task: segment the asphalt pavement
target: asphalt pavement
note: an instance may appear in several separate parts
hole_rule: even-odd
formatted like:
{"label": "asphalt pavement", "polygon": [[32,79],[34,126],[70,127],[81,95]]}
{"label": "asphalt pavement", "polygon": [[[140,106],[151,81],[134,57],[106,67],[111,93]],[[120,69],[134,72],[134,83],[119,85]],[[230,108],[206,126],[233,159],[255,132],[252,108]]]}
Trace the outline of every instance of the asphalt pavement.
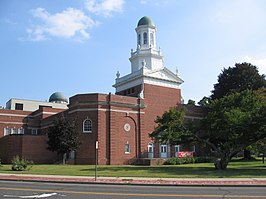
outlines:
{"label": "asphalt pavement", "polygon": [[0,180],[24,181],[47,182],[57,182],[70,183],[105,184],[121,184],[144,185],[162,185],[197,186],[255,186],[266,186],[266,178],[153,178],[119,177],[97,177],[97,178],[89,176],[90,177],[78,176],[71,176],[49,175],[39,175],[17,174],[0,174]]}

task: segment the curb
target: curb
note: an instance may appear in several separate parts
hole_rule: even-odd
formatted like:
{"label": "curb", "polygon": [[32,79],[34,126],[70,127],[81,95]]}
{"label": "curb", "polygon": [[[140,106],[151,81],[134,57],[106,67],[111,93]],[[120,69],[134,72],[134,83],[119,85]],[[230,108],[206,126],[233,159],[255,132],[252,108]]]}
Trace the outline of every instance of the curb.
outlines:
{"label": "curb", "polygon": [[89,184],[95,184],[126,185],[134,185],[157,186],[224,186],[222,187],[229,186],[239,186],[246,187],[255,186],[266,187],[266,178],[246,178],[240,179],[242,178],[232,179],[228,178],[224,179],[210,178],[202,179],[194,179],[184,178],[180,179],[162,178],[163,179],[157,178],[139,178],[127,177],[123,178],[119,177],[110,178],[106,177],[98,177],[96,181],[94,177],[67,176],[55,176],[33,175],[26,175],[0,174],[0,180],[13,181],[41,182],[49,183],[66,183]]}

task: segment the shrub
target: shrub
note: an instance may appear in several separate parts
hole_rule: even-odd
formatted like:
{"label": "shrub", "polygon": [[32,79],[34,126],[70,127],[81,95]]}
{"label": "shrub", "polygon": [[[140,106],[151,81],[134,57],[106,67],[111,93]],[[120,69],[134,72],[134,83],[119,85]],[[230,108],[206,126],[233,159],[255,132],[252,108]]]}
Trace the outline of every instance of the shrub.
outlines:
{"label": "shrub", "polygon": [[167,160],[165,164],[168,165],[175,165],[186,164],[195,163],[195,161],[194,157],[183,157],[179,158],[177,157],[173,157],[175,158],[171,158]]}
{"label": "shrub", "polygon": [[31,169],[33,162],[25,159],[23,158],[20,159],[20,158],[18,155],[16,156],[12,159],[12,170],[15,171],[20,171],[27,170]]}

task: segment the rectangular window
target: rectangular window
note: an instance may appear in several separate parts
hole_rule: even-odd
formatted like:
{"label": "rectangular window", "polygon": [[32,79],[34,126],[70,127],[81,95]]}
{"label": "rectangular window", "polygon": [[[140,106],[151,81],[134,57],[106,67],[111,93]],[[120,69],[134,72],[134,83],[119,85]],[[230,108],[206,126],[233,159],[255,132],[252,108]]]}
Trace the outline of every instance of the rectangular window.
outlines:
{"label": "rectangular window", "polygon": [[36,129],[31,129],[31,134],[33,135],[37,135],[38,134],[38,130]]}
{"label": "rectangular window", "polygon": [[23,104],[19,103],[15,103],[15,110],[23,110]]}
{"label": "rectangular window", "polygon": [[126,154],[130,153],[130,145],[129,144],[125,144],[125,152]]}
{"label": "rectangular window", "polygon": [[10,135],[11,131],[11,129],[9,128],[4,128],[4,136],[9,135]]}
{"label": "rectangular window", "polygon": [[18,134],[24,134],[24,130],[25,129],[22,128],[18,129]]}
{"label": "rectangular window", "polygon": [[67,157],[65,157],[69,160],[74,160],[75,158],[75,151],[70,151],[72,152],[67,153]]}
{"label": "rectangular window", "polygon": [[167,151],[167,145],[161,145],[161,153],[166,153]]}
{"label": "rectangular window", "polygon": [[12,130],[11,134],[17,134],[17,129],[16,128],[12,128]]}

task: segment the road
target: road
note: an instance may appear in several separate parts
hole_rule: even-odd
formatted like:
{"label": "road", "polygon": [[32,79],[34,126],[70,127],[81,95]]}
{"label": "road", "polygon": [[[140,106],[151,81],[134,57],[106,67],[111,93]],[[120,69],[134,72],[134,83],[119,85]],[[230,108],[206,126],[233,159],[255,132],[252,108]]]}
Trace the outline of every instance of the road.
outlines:
{"label": "road", "polygon": [[188,199],[195,198],[199,199],[214,198],[255,198],[266,198],[266,187],[212,187],[168,186],[144,186],[122,185],[79,184],[61,183],[26,182],[12,181],[0,181],[0,199],[17,198],[34,198],[63,199],[102,199],[131,199],[135,198],[139,199],[143,198],[147,199],[158,198],[184,198]]}

